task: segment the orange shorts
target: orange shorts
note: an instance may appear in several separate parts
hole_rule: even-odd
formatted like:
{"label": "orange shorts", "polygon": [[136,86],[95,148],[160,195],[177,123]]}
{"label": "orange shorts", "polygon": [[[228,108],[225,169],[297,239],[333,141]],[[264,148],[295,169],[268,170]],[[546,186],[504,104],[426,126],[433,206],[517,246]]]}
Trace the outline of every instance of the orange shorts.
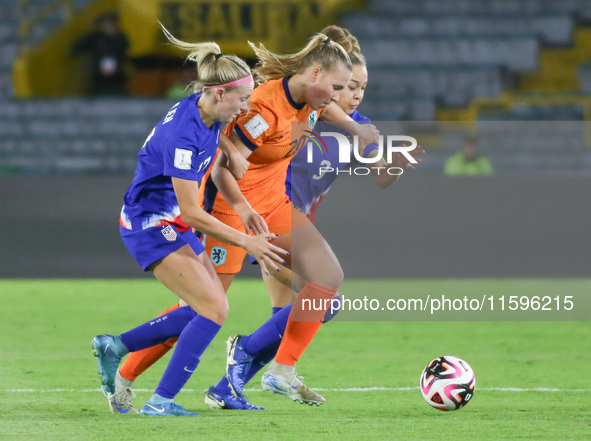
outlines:
{"label": "orange shorts", "polygon": [[[220,274],[236,274],[241,271],[242,265],[247,253],[242,247],[234,246],[205,235],[202,237],[202,243],[211,260],[214,265],[216,272]],[[296,227],[310,222],[306,215],[295,208],[287,198],[285,203],[280,204],[272,211],[266,215],[262,215],[268,226],[270,232],[281,236]],[[227,225],[240,231],[245,232],[241,219],[237,214],[223,214],[215,211],[211,213],[214,217]]]}

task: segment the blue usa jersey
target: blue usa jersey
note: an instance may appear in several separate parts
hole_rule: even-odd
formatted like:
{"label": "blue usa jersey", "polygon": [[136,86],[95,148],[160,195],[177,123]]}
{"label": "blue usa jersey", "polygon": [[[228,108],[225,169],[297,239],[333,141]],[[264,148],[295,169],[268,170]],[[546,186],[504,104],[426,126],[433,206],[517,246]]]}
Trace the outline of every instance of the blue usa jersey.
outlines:
{"label": "blue usa jersey", "polygon": [[121,226],[129,230],[139,230],[171,224],[183,233],[191,228],[182,221],[177,199],[173,188],[172,177],[196,181],[201,179],[210,166],[215,155],[219,142],[222,123],[217,121],[209,128],[202,122],[197,105],[202,93],[198,93],[189,96],[173,106],[166,116],[159,122],[149,135],[138,155],[138,162],[133,181],[126,193],[120,219]]}
{"label": "blue usa jersey", "polygon": [[[338,176],[336,172],[358,164],[352,153],[350,157],[351,163],[339,162],[339,154],[338,143],[335,137],[331,136],[321,137],[327,146],[322,152],[315,144],[311,163],[308,162],[308,149],[305,145],[291,160],[288,170],[286,184],[286,192],[295,206],[313,220],[316,208],[322,199]],[[319,135],[323,132],[337,132],[349,136],[346,130],[337,128],[329,123],[321,120],[314,126],[314,133]],[[371,123],[370,119],[362,115],[356,110],[349,116],[355,121],[361,124]],[[331,172],[321,173],[321,167],[330,167],[335,170]]]}

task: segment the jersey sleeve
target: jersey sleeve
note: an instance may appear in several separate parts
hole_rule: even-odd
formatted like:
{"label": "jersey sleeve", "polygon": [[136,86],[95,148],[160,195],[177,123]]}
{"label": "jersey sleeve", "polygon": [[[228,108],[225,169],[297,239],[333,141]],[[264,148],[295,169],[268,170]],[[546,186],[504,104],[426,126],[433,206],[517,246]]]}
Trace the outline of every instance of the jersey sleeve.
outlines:
{"label": "jersey sleeve", "polygon": [[179,178],[188,180],[199,181],[208,169],[209,162],[212,159],[206,155],[200,155],[200,150],[194,143],[187,139],[182,137],[171,136],[166,140],[163,153],[164,169],[163,174],[166,176]]}
{"label": "jersey sleeve", "polygon": [[252,151],[254,151],[265,143],[265,142],[275,131],[277,118],[275,114],[262,100],[252,102],[250,112],[238,116],[235,122],[234,130],[243,143]]}

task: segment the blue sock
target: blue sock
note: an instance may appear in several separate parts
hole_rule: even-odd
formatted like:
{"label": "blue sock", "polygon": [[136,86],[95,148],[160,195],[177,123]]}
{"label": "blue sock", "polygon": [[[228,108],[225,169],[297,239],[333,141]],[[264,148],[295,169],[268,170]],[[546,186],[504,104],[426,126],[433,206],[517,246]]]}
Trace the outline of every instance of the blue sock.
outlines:
{"label": "blue sock", "polygon": [[[283,308],[273,308],[273,315],[270,319],[251,335],[243,338],[243,346],[248,354],[256,356],[247,375],[247,382],[264,366],[274,358],[282,338],[292,306],[291,304]],[[227,379],[224,375],[214,388],[218,394],[227,394],[232,392]],[[260,354],[256,354],[251,351],[261,347]],[[250,341],[250,348],[247,348],[245,341]],[[251,343],[253,338],[255,339],[254,344]],[[262,364],[263,360],[269,360]],[[257,343],[257,339],[261,340]]]}
{"label": "blue sock", "polygon": [[245,380],[245,385],[264,367],[271,361],[273,360],[279,348],[281,341],[280,341],[275,344],[256,356],[252,363]]}
{"label": "blue sock", "polygon": [[180,335],[179,339],[171,359],[155,392],[162,397],[173,399],[187,382],[193,372],[198,366],[201,356],[221,328],[221,326],[210,320],[204,317],[197,315],[194,319],[190,321]]}
{"label": "blue sock", "polygon": [[285,331],[292,307],[292,305],[288,305],[273,315],[270,319],[254,332],[250,335],[245,337],[242,341],[243,348],[247,354],[256,356],[273,346],[277,343],[280,342]]}
{"label": "blue sock", "polygon": [[[332,304],[331,302],[331,307],[326,311],[325,316],[323,320],[323,324],[333,319],[338,313],[340,309],[338,309],[333,312],[331,310]],[[341,297],[338,293],[334,299],[339,301],[339,305],[340,305]]]}
{"label": "blue sock", "polygon": [[[255,357],[245,379],[245,385],[265,366],[274,359],[280,345],[281,339],[278,342],[268,347],[258,354]],[[325,315],[323,323],[330,321],[338,312],[338,310],[331,314],[331,310],[329,308]],[[283,308],[273,308],[274,314]],[[285,325],[284,324],[283,329],[282,336],[285,329]],[[341,299],[338,294],[335,298]],[[287,307],[290,311],[292,305]]]}
{"label": "blue sock", "polygon": [[164,315],[153,319],[119,336],[123,344],[132,352],[144,349],[167,341],[169,338],[179,336],[188,323],[197,316],[196,312],[189,306],[185,306],[174,310]]}

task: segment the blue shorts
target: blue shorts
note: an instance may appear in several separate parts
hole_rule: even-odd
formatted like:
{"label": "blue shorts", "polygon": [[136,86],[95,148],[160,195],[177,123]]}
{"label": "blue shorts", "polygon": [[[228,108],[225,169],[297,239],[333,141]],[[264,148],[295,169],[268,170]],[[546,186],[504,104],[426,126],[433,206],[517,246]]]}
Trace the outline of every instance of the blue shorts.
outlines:
{"label": "blue shorts", "polygon": [[187,244],[192,248],[197,255],[201,254],[205,249],[195,234],[190,230],[184,233],[180,233],[173,225],[166,225],[165,226],[153,227],[142,230],[129,230],[120,226],[120,233],[123,241],[133,258],[137,261],[144,271],[148,271],[148,267],[155,262],[161,259]]}

